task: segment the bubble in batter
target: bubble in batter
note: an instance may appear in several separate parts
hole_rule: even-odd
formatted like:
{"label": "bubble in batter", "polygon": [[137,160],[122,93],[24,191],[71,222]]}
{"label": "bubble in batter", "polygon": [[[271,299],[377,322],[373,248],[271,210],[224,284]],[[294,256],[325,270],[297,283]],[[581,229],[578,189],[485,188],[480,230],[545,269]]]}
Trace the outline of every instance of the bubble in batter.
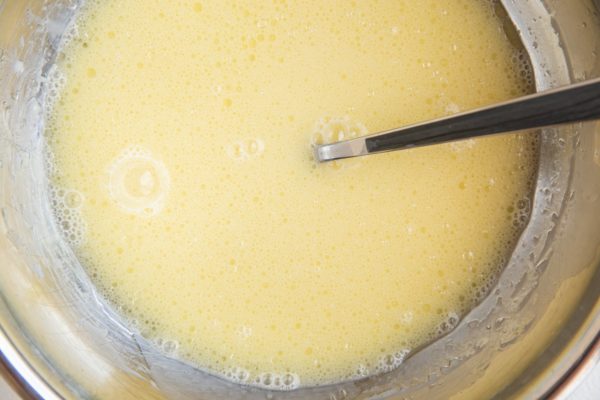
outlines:
{"label": "bubble in batter", "polygon": [[237,161],[247,161],[253,158],[259,157],[264,151],[265,147],[264,141],[262,139],[254,138],[245,140],[237,141],[227,146],[227,155],[231,158]]}

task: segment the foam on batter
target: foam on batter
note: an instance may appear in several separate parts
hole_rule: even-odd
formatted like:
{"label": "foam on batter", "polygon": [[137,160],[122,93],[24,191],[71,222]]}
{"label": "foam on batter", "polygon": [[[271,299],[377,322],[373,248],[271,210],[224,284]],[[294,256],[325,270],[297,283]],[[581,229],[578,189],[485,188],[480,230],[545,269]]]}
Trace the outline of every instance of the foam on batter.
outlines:
{"label": "foam on batter", "polygon": [[489,0],[274,1],[224,1],[89,0],[67,34],[59,61],[48,83],[48,174],[52,182],[51,200],[58,225],[107,299],[165,354],[182,359],[232,381],[281,390],[363,377],[397,368],[413,350],[456,327],[461,317],[488,293],[528,219],[538,146],[532,134],[507,135],[318,165],[312,158],[311,143],[345,139],[446,115],[531,92],[532,76],[523,52],[512,47]]}

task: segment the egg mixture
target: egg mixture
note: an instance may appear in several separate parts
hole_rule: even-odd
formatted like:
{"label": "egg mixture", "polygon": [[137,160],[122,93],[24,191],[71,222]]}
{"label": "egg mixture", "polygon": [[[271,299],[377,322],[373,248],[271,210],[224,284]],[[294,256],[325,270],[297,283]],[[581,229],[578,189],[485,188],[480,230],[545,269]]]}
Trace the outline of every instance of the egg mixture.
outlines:
{"label": "egg mixture", "polygon": [[314,161],[310,145],[353,137],[447,115],[531,92],[531,74],[522,51],[510,44],[492,0],[261,1],[257,0],[221,1],[101,0],[87,1],[65,38],[52,81],[56,89],[48,112],[46,133],[51,200],[57,224],[104,297],[160,351],[232,381],[277,389],[326,384],[388,371],[400,365],[410,352],[452,329],[462,316],[488,293],[526,223],[537,162],[537,140],[531,133],[513,134],[321,164]]}

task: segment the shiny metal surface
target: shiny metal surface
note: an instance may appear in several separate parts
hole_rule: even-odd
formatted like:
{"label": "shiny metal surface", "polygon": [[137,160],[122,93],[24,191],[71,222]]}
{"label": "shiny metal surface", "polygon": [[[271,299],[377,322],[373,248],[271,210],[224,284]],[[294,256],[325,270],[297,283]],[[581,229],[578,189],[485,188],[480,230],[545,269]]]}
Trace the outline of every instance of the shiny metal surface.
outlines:
{"label": "shiny metal surface", "polygon": [[[582,398],[592,398],[599,393],[595,391],[598,387],[598,380],[600,380],[600,349],[600,336],[597,337],[592,346],[584,355],[579,362],[574,365],[571,372],[565,377],[563,381],[556,389],[552,395],[557,398],[577,398],[577,390],[581,388],[582,384],[586,383],[586,380],[595,379],[597,380],[595,384],[595,389],[591,388],[582,392]],[[595,372],[595,376],[590,375]]]}
{"label": "shiny metal surface", "polygon": [[27,383],[22,381],[20,375],[16,374],[10,369],[5,359],[0,362],[0,397],[4,400],[28,400],[34,398],[26,388]]}
{"label": "shiny metal surface", "polygon": [[490,135],[600,119],[600,79],[593,79],[513,99],[508,101],[434,120],[333,143],[314,146],[315,159],[319,162],[323,162],[445,143]]}
{"label": "shiny metal surface", "polygon": [[[501,278],[482,303],[466,316],[451,333],[411,356],[400,368],[388,374],[326,387],[288,392],[270,392],[226,383],[160,352],[129,325],[102,299],[49,218],[43,172],[43,126],[44,94],[56,88],[46,86],[58,45],[81,1],[0,0],[0,269],[0,353],[32,393],[48,398],[191,399],[459,399],[563,397],[569,383],[585,372],[573,372],[573,367],[597,354],[598,333],[600,329],[600,212],[600,124],[588,123],[544,130],[541,134],[540,168],[535,195],[531,202],[531,218]],[[517,27],[534,65],[538,91],[600,76],[600,21],[597,4],[590,0],[503,0],[505,8]],[[517,35],[507,29],[509,37],[516,41]]]}
{"label": "shiny metal surface", "polygon": [[29,363],[21,354],[18,354],[16,347],[10,342],[8,337],[2,332],[0,332],[0,348],[2,351],[0,363],[1,365],[0,371],[4,372],[3,376],[9,380],[14,386],[17,382],[21,385],[20,396],[38,396],[44,399],[52,400],[60,398]]}

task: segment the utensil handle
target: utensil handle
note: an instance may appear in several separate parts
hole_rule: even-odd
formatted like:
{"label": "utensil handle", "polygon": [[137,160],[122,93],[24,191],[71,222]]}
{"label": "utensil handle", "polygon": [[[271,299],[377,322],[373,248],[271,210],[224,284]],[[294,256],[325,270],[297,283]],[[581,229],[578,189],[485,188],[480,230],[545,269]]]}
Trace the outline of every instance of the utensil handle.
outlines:
{"label": "utensil handle", "polygon": [[423,146],[495,134],[568,123],[600,119],[600,78],[522,97],[494,105],[422,123],[335,143],[316,146],[314,150],[316,159],[320,161],[327,161],[389,151]]}
{"label": "utensil handle", "polygon": [[401,129],[366,138],[366,146],[369,153],[394,150],[399,148],[420,146],[494,134],[575,122],[600,119],[600,79],[597,79],[523,97],[493,106],[459,114],[427,123],[415,125]]}

